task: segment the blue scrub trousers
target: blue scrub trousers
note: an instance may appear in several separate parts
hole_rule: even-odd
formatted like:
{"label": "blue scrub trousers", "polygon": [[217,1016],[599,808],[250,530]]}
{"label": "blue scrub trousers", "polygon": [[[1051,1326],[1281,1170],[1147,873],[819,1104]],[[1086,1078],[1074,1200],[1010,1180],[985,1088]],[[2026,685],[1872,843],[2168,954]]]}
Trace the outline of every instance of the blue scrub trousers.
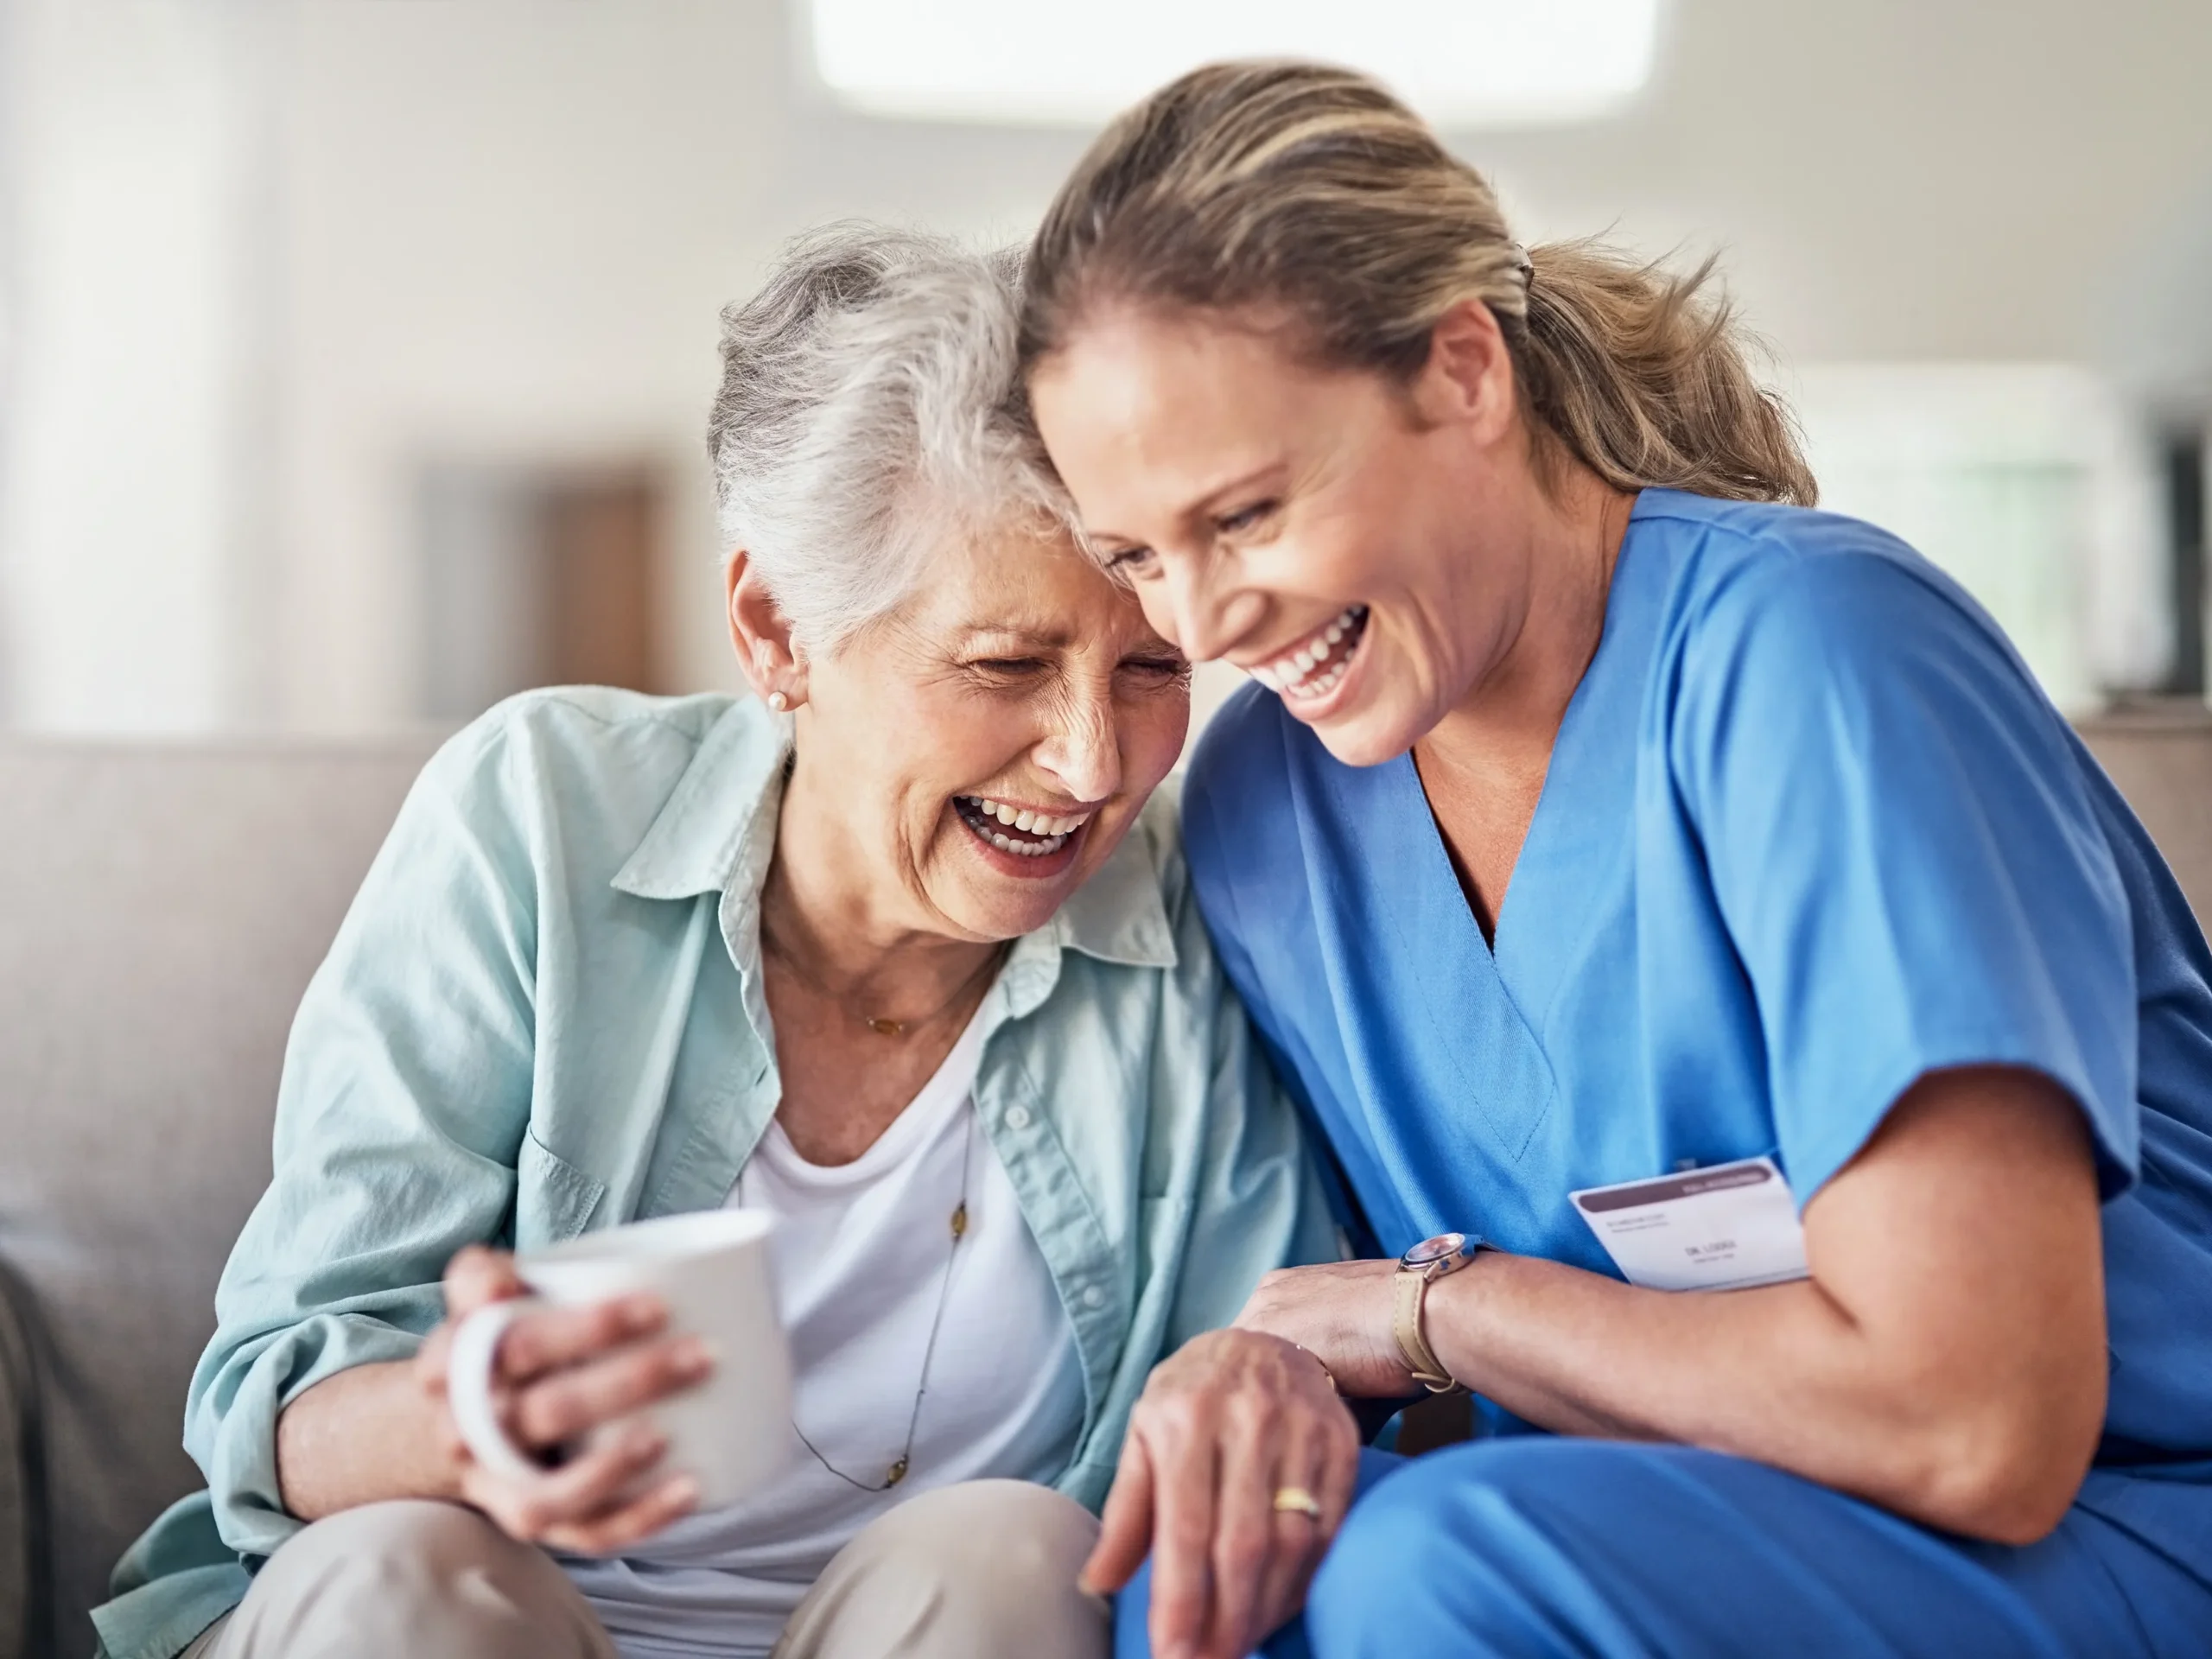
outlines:
{"label": "blue scrub trousers", "polygon": [[[1475,1442],[1413,1459],[1363,1452],[1359,1497],[1313,1586],[1304,1616],[1265,1643],[1258,1659],[1534,1659],[1538,1656],[1914,1656],[1916,1659],[2201,1657],[2212,1653],[2212,1589],[2145,1543],[2077,1505],[2051,1537],[2020,1549],[1938,1535],[1870,1505],[1765,1465],[1691,1448],[1529,1435]],[[1116,1659],[1147,1659],[1148,1566],[1116,1603]]]}

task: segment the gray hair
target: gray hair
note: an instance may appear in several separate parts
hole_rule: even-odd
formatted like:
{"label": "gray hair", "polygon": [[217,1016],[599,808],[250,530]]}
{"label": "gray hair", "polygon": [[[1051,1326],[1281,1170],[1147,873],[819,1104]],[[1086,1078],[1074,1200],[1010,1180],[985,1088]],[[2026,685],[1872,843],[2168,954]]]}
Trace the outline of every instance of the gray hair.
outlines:
{"label": "gray hair", "polygon": [[948,538],[1066,523],[1067,515],[1018,410],[1019,251],[977,253],[929,233],[847,220],[796,238],[754,297],[722,313],[722,376],[708,429],[724,550],[744,548],[805,648],[832,654],[868,623],[896,608],[919,584],[928,556]]}

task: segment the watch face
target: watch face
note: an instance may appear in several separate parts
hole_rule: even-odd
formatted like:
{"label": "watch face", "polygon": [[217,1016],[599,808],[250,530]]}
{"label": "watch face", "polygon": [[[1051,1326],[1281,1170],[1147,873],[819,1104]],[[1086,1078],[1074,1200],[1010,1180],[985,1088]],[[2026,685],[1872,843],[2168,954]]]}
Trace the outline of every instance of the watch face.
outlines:
{"label": "watch face", "polygon": [[1402,1264],[1411,1268],[1428,1266],[1460,1253],[1465,1246],[1466,1237],[1462,1232],[1450,1232],[1429,1237],[1409,1249],[1402,1258]]}

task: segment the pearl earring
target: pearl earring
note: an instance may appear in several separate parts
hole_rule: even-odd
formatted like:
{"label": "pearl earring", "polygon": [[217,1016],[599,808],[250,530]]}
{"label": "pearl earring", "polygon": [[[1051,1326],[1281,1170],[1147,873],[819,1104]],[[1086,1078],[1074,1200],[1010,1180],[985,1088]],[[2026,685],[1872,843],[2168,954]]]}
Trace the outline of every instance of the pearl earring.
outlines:
{"label": "pearl earring", "polygon": [[771,693],[767,700],[768,705],[772,711],[780,714],[785,712],[789,706],[788,700],[782,691],[779,690]]}

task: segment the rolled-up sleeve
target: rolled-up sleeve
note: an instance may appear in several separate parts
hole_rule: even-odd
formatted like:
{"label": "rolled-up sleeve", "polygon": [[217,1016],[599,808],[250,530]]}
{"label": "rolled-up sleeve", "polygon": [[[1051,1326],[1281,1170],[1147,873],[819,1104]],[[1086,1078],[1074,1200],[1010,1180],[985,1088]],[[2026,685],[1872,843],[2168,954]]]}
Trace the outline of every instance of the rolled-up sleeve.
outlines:
{"label": "rolled-up sleeve", "polygon": [[534,1045],[535,895],[530,829],[513,804],[531,798],[527,756],[494,728],[477,728],[450,742],[418,779],[301,1006],[288,1045],[276,1114],[273,1179],[235,1245],[217,1293],[218,1330],[194,1374],[188,1401],[184,1444],[207,1477],[223,1541],[245,1555],[268,1555],[302,1524],[285,1513],[276,1474],[276,1432],[279,1413],[308,1388],[350,1366],[408,1357],[442,1315],[441,1274],[461,1245],[501,1238],[511,1224],[518,1152],[531,1108]]}

